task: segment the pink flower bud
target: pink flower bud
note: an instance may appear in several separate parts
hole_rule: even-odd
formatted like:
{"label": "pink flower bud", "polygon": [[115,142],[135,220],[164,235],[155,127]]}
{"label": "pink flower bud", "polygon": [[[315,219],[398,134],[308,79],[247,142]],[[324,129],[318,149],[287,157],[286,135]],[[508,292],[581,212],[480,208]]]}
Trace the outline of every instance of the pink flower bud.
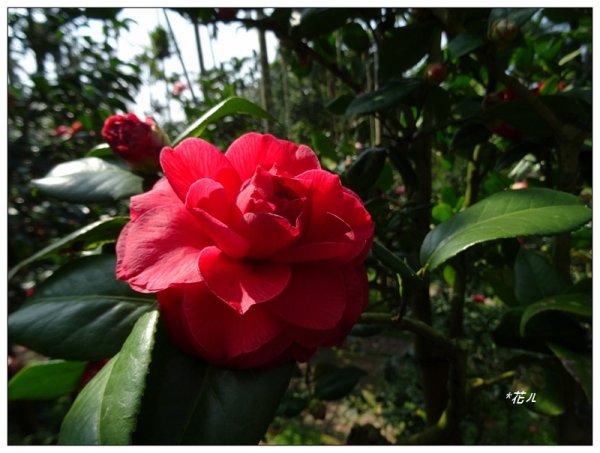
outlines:
{"label": "pink flower bud", "polygon": [[187,84],[179,80],[174,83],[171,93],[175,96],[179,96],[182,92],[188,88]]}

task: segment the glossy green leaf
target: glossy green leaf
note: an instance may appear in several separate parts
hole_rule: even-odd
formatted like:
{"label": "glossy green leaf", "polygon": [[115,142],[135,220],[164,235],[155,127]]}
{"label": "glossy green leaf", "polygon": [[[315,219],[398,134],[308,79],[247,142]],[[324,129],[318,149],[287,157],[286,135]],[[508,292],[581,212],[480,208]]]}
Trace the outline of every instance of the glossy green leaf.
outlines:
{"label": "glossy green leaf", "polygon": [[349,94],[343,94],[325,103],[325,108],[331,112],[335,114],[340,115],[344,114],[351,102],[354,100],[354,96]]}
{"label": "glossy green leaf", "polygon": [[470,34],[466,32],[456,35],[448,44],[448,50],[450,58],[459,58],[462,56],[467,54],[484,45],[484,40],[479,36]]}
{"label": "glossy green leaf", "polygon": [[447,220],[454,214],[452,206],[442,202],[434,206],[431,213],[433,219],[437,220],[438,222],[442,222]]}
{"label": "glossy green leaf", "polygon": [[494,8],[490,13],[489,22],[490,24],[496,20],[506,18],[511,20],[515,22],[517,26],[522,26],[529,21],[534,14],[540,9],[538,8]]}
{"label": "glossy green leaf", "polygon": [[525,306],[517,306],[507,311],[503,316],[499,324],[494,330],[492,335],[497,346],[539,352],[546,354],[550,353],[547,342],[558,342],[572,348],[579,348],[588,341],[589,331],[571,316],[559,311],[545,311],[531,318],[527,324],[523,336],[520,330],[521,322]]}
{"label": "glossy green leaf", "polygon": [[86,362],[80,362],[56,360],[46,362],[38,363],[27,366],[19,371],[16,375],[12,377],[8,383],[8,400],[29,399],[54,399],[71,393],[76,390],[86,365]]}
{"label": "glossy green leaf", "polygon": [[144,315],[138,320],[119,353],[103,367],[78,396],[63,421],[59,437],[59,443],[69,445],[125,445],[131,443],[131,437],[135,428],[144,390],[154,342],[154,336],[158,320],[158,311],[153,311]]}
{"label": "glossy green leaf", "polygon": [[363,53],[367,52],[370,46],[370,39],[368,34],[360,24],[355,22],[352,22],[345,25],[342,29],[342,40],[347,47],[358,53]]}
{"label": "glossy green leaf", "polygon": [[438,86],[430,87],[430,88],[427,92],[423,106],[425,121],[427,121],[430,126],[438,126],[444,124],[450,116],[451,110],[451,102],[447,91]]}
{"label": "glossy green leaf", "polygon": [[257,105],[246,99],[234,96],[226,99],[213,107],[193,123],[174,140],[173,147],[186,138],[193,137],[200,137],[208,125],[226,116],[234,114],[247,114],[259,118],[266,119],[277,122],[270,114]]}
{"label": "glossy green leaf", "polygon": [[75,248],[78,250],[84,250],[89,247],[94,248],[104,243],[115,241],[123,227],[129,220],[127,217],[115,217],[105,220],[99,220],[76,231],[54,242],[33,255],[14,266],[8,273],[8,279],[13,278],[21,269],[30,264],[63,250],[67,248]]}
{"label": "glossy green leaf", "polygon": [[409,265],[401,258],[386,247],[377,239],[374,239],[372,247],[372,252],[378,260],[400,275],[402,279],[418,279],[415,273]]}
{"label": "glossy green leaf", "polygon": [[538,235],[553,235],[573,230],[590,221],[592,217],[592,211],[588,208],[574,195],[547,189],[537,188],[499,192],[477,203],[440,224],[427,235],[421,247],[420,258],[424,268],[434,269],[445,261],[473,245],[490,240],[512,237]]}
{"label": "glossy green leaf", "polygon": [[135,444],[168,445],[188,444],[195,445],[256,445],[261,440],[274,416],[280,401],[288,385],[293,368],[292,363],[265,369],[235,370],[210,366],[201,360],[184,354],[172,345],[163,329],[159,327],[141,410],[133,440]]}
{"label": "glossy green leaf", "polygon": [[576,352],[557,343],[548,343],[548,345],[567,371],[583,389],[589,403],[591,404],[592,400],[592,360],[591,356]]}
{"label": "glossy green leaf", "polygon": [[74,360],[99,360],[110,357],[118,351],[137,319],[145,313],[153,309],[154,305],[144,298],[130,298],[119,296],[70,296],[41,299],[20,309],[8,317],[8,333],[12,341],[48,356]]}
{"label": "glossy green leaf", "polygon": [[386,160],[387,153],[385,149],[381,148],[369,148],[359,154],[356,159],[347,170],[345,175],[348,186],[354,190],[360,195],[367,191],[376,183],[378,178],[383,170]]}
{"label": "glossy green leaf", "polygon": [[313,131],[311,134],[311,140],[314,151],[321,157],[325,157],[334,160],[338,159],[337,158],[335,145],[332,140],[323,133],[319,131]]}
{"label": "glossy green leaf", "polygon": [[11,340],[48,356],[77,360],[98,360],[110,357],[120,349],[136,320],[143,314],[153,309],[155,305],[152,297],[134,292],[126,283],[116,280],[114,273],[116,259],[115,255],[96,255],[76,260],[61,268],[36,289],[36,293],[25,306],[11,314],[8,319],[8,332]]}
{"label": "glossy green leaf", "polygon": [[529,303],[564,292],[569,287],[554,265],[553,265],[544,257],[541,254],[521,248],[516,258],[514,267],[515,295],[516,299],[521,303]]}
{"label": "glossy green leaf", "polygon": [[112,150],[108,144],[104,143],[96,146],[89,151],[87,152],[86,157],[96,157],[100,158],[107,157],[111,157],[114,155]]}
{"label": "glossy green leaf", "polygon": [[398,105],[403,103],[423,86],[423,79],[401,79],[399,80],[389,81],[376,90],[357,97],[350,103],[345,113],[346,118],[354,116],[375,113]]}
{"label": "glossy green leaf", "polygon": [[469,123],[457,130],[452,139],[451,148],[453,150],[463,151],[469,155],[471,155],[475,146],[483,142],[487,142],[491,135],[489,129],[479,123]]}
{"label": "glossy green leaf", "polygon": [[349,394],[361,378],[367,374],[364,370],[353,366],[347,366],[345,367],[334,367],[319,375],[316,379],[315,392],[315,397],[321,400],[337,400]]}
{"label": "glossy green leaf", "polygon": [[320,36],[327,35],[344,25],[352,10],[341,8],[307,8],[303,11],[300,23],[294,28],[292,32],[304,38],[311,39]]}
{"label": "glossy green leaf", "polygon": [[583,294],[563,294],[549,297],[527,306],[522,315],[520,326],[521,335],[523,335],[530,319],[539,314],[548,311],[557,311],[591,318],[592,314],[592,300],[591,295]]}
{"label": "glossy green leaf", "polygon": [[61,267],[42,283],[36,286],[34,295],[29,299],[28,304],[34,303],[50,298],[76,296],[87,296],[94,295],[117,296],[139,299],[154,300],[154,295],[139,293],[133,290],[126,282],[117,280],[115,274],[116,256],[112,254],[103,254],[87,256],[73,260]]}
{"label": "glossy green leaf", "polygon": [[45,194],[67,201],[80,203],[113,201],[128,197],[132,195],[142,193],[142,178],[116,165],[96,157],[86,157],[57,165],[43,178],[33,180],[32,184]]}
{"label": "glossy green leaf", "polygon": [[387,32],[381,41],[379,52],[379,74],[382,80],[400,76],[407,70],[415,66],[422,58],[426,56],[431,46],[432,39],[434,36],[434,28],[431,22],[423,22],[395,28]]}

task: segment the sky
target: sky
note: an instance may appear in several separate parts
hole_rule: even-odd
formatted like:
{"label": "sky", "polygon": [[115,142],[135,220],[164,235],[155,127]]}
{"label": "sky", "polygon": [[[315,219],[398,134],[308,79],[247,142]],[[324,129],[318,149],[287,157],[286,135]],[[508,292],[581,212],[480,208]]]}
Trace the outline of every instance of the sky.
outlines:
{"label": "sky", "polygon": [[[219,24],[218,39],[210,39],[208,27],[200,26],[200,37],[203,48],[205,68],[209,69],[229,60],[234,57],[251,57],[254,51],[258,52],[258,35],[256,30],[247,30],[238,24]],[[140,53],[144,47],[150,47],[150,33],[159,24],[168,31],[163,8],[123,8],[120,18],[132,18],[135,22],[130,23],[130,30],[121,35],[119,50],[119,58],[125,61]],[[193,24],[174,11],[166,10],[172,28],[187,69],[190,74],[199,74],[199,64],[195,42]],[[144,86],[137,95],[133,113],[141,115],[151,114],[149,86]],[[181,64],[175,52],[165,62],[167,74],[177,73],[183,74]],[[275,56],[277,41],[274,35],[269,32],[266,36],[269,60],[273,61]],[[171,102],[172,120],[183,120],[185,116],[178,102]],[[90,31],[95,35],[102,36],[101,24],[97,23]],[[199,95],[199,87],[194,87],[195,95]],[[182,96],[189,96],[189,91],[185,91]],[[160,93],[165,90],[156,90]]]}
{"label": "sky", "polygon": [[[193,27],[192,23],[174,11],[161,8],[124,8],[118,17],[122,20],[128,18],[133,20],[129,25],[129,30],[122,30],[118,43],[118,57],[124,61],[130,61],[150,46],[150,33],[159,25],[167,31],[169,30],[165,17],[166,12],[189,75],[192,80],[200,71]],[[209,36],[209,27],[200,26],[200,37],[202,44],[205,69],[210,69],[234,58],[252,57],[253,52],[258,52],[258,33],[255,29],[247,30],[238,23],[226,24],[220,23],[218,27],[218,36],[215,40]],[[150,102],[150,87],[146,83],[137,94],[135,105],[131,105],[131,111],[141,117],[156,114],[152,110]],[[87,35],[99,43],[103,41],[102,23],[98,21],[89,21],[88,26],[78,28],[77,33],[81,36]],[[174,48],[172,55],[165,60],[165,69],[168,77],[174,73],[182,74],[182,81],[185,82],[181,64]],[[268,58],[270,62],[274,61],[277,47],[277,40],[272,32],[266,32]],[[173,121],[180,121],[186,118],[179,102],[171,101],[171,117]],[[21,63],[26,71],[33,72],[36,63],[32,51]],[[161,84],[153,87],[153,97],[164,103],[166,88]],[[182,96],[191,99],[189,89],[183,92]],[[198,86],[193,86],[197,98],[200,94]]]}

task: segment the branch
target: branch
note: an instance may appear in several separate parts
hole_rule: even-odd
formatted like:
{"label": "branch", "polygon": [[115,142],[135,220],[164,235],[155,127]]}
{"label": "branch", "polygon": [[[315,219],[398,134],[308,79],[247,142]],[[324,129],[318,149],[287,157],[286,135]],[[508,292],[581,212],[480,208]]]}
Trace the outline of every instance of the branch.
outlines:
{"label": "branch", "polygon": [[397,315],[392,315],[385,313],[363,313],[359,321],[366,324],[387,324],[394,325],[403,330],[409,331],[429,340],[441,347],[444,351],[450,355],[455,354],[455,342],[427,324],[421,321],[408,317],[401,318]]}
{"label": "branch", "polygon": [[365,90],[361,85],[355,82],[351,74],[350,74],[333,62],[324,57],[302,41],[300,37],[294,37],[278,23],[271,19],[267,18],[259,20],[243,18],[235,18],[230,20],[224,19],[205,21],[202,23],[215,23],[220,22],[225,23],[238,22],[249,28],[254,28],[265,31],[270,31],[274,33],[283,45],[291,48],[298,53],[310,56],[314,60],[334,75],[350,88],[357,94]]}

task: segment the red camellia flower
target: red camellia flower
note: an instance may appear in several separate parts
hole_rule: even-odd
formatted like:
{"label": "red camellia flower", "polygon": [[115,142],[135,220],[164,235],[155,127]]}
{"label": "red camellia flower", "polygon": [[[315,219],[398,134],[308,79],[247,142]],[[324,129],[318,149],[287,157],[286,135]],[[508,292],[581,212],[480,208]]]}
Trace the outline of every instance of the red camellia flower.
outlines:
{"label": "red camellia flower", "polygon": [[174,148],[164,147],[160,159],[165,176],[149,192],[132,197],[130,207],[131,221],[123,230],[117,242],[117,277],[139,292],[157,292],[162,315],[173,340],[186,352],[202,357],[212,364],[237,368],[267,366],[293,359],[306,361],[318,347],[339,344],[366,307],[368,292],[364,261],[372,242],[373,224],[359,197],[340,183],[339,177],[321,169],[318,159],[309,147],[251,132],[237,139],[224,154],[212,145],[200,139],[186,139]]}
{"label": "red camellia flower", "polygon": [[135,114],[129,113],[125,115],[113,115],[105,121],[102,131],[102,135],[115,154],[129,165],[133,170],[148,174],[156,173],[160,169],[159,160],[159,154],[166,142],[165,138],[154,120],[148,116],[143,123]]}

